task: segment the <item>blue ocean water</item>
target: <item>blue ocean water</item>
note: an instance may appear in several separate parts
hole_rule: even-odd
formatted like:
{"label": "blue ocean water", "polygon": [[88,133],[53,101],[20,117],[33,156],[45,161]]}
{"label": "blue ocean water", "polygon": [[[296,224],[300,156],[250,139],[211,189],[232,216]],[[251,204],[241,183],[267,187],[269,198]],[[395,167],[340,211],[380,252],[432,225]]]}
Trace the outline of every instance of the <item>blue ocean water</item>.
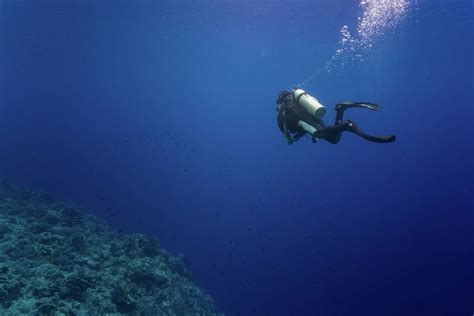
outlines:
{"label": "blue ocean water", "polygon": [[[119,0],[115,1],[1,0],[0,11],[0,177],[9,182],[47,191],[85,206],[119,230],[157,235],[164,249],[187,256],[197,284],[213,297],[220,310],[229,315],[471,315],[474,311],[474,221],[473,44],[473,1],[411,1],[399,21],[393,16],[379,26],[384,32],[370,35],[370,47],[354,44],[338,58],[343,25],[358,39],[358,21],[364,17],[359,1],[236,1],[232,0],[172,1]],[[336,145],[304,139],[289,147],[276,126],[275,100],[278,92],[304,82],[304,88],[328,107],[327,120],[333,121],[333,105],[342,101],[370,101],[384,106],[382,111],[349,110],[346,116],[354,119],[367,132],[398,135],[395,144],[372,144],[349,133]]]}

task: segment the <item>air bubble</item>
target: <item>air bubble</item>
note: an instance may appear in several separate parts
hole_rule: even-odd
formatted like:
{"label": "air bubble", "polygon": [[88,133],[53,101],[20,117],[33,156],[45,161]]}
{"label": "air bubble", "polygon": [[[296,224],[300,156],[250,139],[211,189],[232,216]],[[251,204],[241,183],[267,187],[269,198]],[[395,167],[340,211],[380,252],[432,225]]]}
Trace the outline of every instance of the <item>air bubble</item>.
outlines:
{"label": "air bubble", "polygon": [[345,24],[340,31],[341,35],[340,46],[326,64],[326,65],[318,70],[301,83],[295,86],[303,86],[324,71],[329,73],[332,68],[343,67],[346,65],[352,66],[366,61],[368,51],[373,47],[374,43],[382,37],[388,31],[393,32],[406,15],[413,0],[364,0],[359,3],[360,12],[357,22],[356,36],[352,36],[349,27]]}

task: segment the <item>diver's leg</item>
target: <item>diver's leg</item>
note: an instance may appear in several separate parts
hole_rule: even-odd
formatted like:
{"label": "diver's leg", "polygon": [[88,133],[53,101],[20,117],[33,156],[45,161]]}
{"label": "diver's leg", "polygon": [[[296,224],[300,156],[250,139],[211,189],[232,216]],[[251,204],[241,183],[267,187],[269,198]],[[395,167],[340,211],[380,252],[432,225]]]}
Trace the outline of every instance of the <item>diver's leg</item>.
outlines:
{"label": "diver's leg", "polygon": [[366,134],[351,120],[348,120],[345,124],[345,130],[347,130],[354,133],[363,138],[370,141],[380,143],[387,143],[392,142],[396,140],[396,136],[393,135],[389,136],[374,136]]}
{"label": "diver's leg", "polygon": [[321,130],[318,130],[317,132],[313,134],[313,136],[319,139],[323,139],[333,144],[337,144],[340,140],[342,133],[343,130],[345,130],[345,126],[341,124],[340,124],[332,126],[328,126]]}
{"label": "diver's leg", "polygon": [[336,105],[336,112],[335,125],[342,125],[343,123],[343,115],[346,108],[342,107],[341,104],[337,104],[339,105]]}
{"label": "diver's leg", "polygon": [[312,135],[318,130],[315,127],[302,120],[299,120],[297,124],[300,127],[306,132],[311,135]]}

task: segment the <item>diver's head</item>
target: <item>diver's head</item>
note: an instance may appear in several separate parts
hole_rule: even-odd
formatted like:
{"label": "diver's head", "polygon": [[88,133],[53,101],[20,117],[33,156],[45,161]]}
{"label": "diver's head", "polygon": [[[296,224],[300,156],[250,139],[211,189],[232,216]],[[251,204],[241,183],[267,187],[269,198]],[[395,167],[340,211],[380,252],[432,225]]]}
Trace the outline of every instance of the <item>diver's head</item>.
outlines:
{"label": "diver's head", "polygon": [[285,90],[284,90],[280,92],[276,101],[277,104],[281,104],[284,103],[285,99],[290,95],[292,94],[292,92]]}

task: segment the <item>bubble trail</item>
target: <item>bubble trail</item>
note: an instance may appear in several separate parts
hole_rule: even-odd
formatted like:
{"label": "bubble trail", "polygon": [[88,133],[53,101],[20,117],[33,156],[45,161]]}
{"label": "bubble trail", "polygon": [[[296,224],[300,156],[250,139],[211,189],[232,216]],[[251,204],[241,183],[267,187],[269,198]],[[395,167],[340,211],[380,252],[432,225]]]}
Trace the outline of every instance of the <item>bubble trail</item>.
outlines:
{"label": "bubble trail", "polygon": [[358,19],[356,32],[353,37],[347,24],[341,27],[340,34],[341,32],[340,46],[326,63],[325,65],[312,74],[299,84],[293,85],[300,87],[305,85],[323,72],[329,73],[332,69],[339,67],[344,67],[348,65],[355,65],[366,61],[368,52],[372,48],[376,41],[389,31],[393,31],[405,17],[411,5],[412,0],[363,0],[359,3],[360,13]]}

